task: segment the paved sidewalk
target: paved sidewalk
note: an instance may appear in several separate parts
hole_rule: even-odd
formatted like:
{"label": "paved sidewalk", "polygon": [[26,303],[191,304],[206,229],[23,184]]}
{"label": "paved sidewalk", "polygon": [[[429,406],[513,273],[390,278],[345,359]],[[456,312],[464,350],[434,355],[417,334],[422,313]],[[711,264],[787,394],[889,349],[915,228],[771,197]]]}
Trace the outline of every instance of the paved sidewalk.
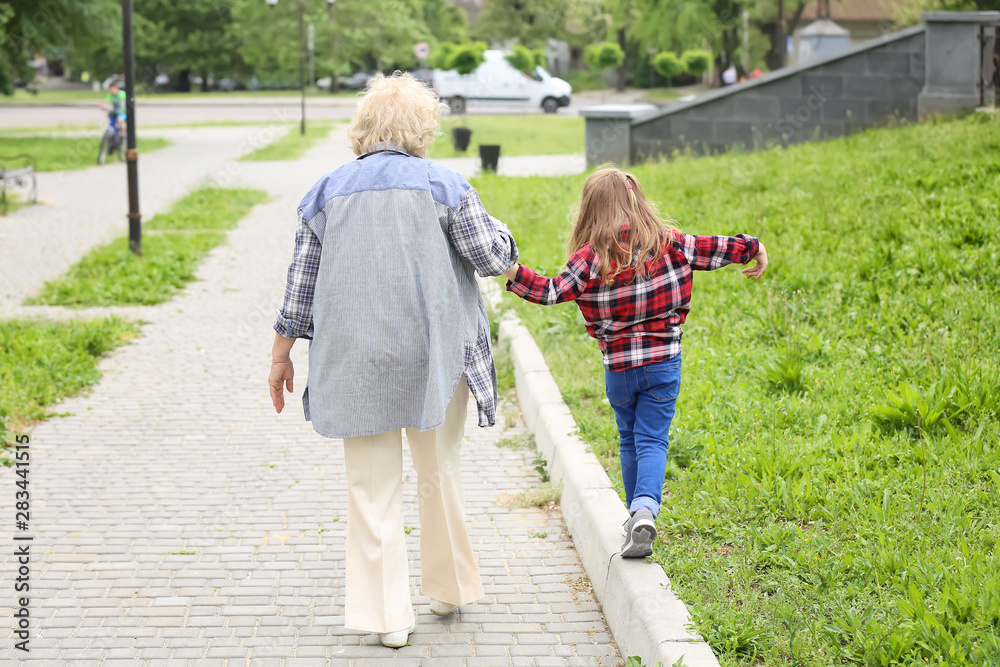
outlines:
{"label": "paved sidewalk", "polygon": [[[128,195],[125,163],[69,171],[45,172],[37,174],[40,206],[28,206],[0,219],[0,316],[7,316],[24,298],[33,294],[48,280],[56,278],[91,248],[127,232]],[[178,198],[201,185],[227,185],[246,163],[234,161],[243,153],[283,135],[289,127],[275,124],[258,126],[208,127],[147,131],[147,136],[164,136],[172,145],[139,157],[139,188],[141,212],[145,221],[167,208]],[[65,158],[67,164],[91,164],[96,158],[97,138],[82,136]]]}
{"label": "paved sidewalk", "polygon": [[[552,176],[573,175],[583,173],[586,169],[586,159],[584,154],[569,154],[565,155],[521,156],[501,156],[498,163],[497,173],[502,176]],[[474,176],[481,168],[481,160],[477,157],[457,157],[455,158],[442,158],[435,161],[458,172],[467,178]]]}
{"label": "paved sidewalk", "polygon": [[[143,335],[102,362],[105,378],[89,395],[69,400],[53,410],[71,415],[40,424],[32,433],[31,661],[55,665],[157,666],[276,665],[383,665],[618,665],[621,661],[558,511],[505,507],[502,498],[539,484],[530,452],[497,447],[497,439],[524,431],[516,411],[492,429],[478,429],[472,402],[463,457],[468,516],[487,596],[444,620],[429,614],[426,598],[416,597],[418,620],[410,645],[397,651],[380,646],[377,637],[343,629],[345,480],[340,443],[318,437],[300,415],[308,348],[300,343],[292,352],[298,370],[297,389],[283,415],[274,414],[266,389],[273,312],[279,300],[292,247],[295,203],[318,176],[348,158],[341,130],[297,163],[246,163],[238,184],[268,189],[273,200],[256,208],[208,258],[185,294],[162,306],[145,309]],[[403,485],[414,588],[418,587],[416,476],[412,473]],[[0,644],[0,664],[16,664],[12,617],[5,611]],[[0,515],[13,517],[14,480],[10,469],[0,469]],[[0,554],[5,580],[15,567],[9,523],[4,522]]]}

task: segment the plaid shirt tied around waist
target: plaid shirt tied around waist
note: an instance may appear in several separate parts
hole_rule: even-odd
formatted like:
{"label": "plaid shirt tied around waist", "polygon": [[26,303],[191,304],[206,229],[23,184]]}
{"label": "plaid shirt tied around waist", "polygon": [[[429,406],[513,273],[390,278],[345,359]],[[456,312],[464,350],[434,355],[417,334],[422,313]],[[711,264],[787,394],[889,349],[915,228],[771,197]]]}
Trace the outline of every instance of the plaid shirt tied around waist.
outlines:
{"label": "plaid shirt tied around waist", "polygon": [[681,351],[682,326],[690,309],[693,270],[714,270],[732,263],[747,264],[759,251],[759,239],[748,235],[724,236],[694,236],[675,231],[672,238],[664,243],[662,257],[647,264],[647,277],[634,281],[631,269],[619,274],[610,285],[601,283],[598,257],[589,243],[569,257],[566,270],[555,277],[543,277],[524,265],[519,266],[515,281],[507,281],[507,290],[535,304],[548,305],[575,300],[585,320],[588,333],[599,342],[605,368],[616,371],[667,360]]}

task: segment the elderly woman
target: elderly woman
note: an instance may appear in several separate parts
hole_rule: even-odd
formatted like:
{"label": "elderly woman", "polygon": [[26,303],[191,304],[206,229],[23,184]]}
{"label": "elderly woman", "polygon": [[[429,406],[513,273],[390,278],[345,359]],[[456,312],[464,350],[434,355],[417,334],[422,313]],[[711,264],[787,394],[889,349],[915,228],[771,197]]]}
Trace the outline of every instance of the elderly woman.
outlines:
{"label": "elderly woman", "polygon": [[293,391],[293,368],[289,353],[296,338],[310,338],[308,382],[302,398],[306,418],[323,437],[343,439],[348,488],[345,627],[379,633],[384,646],[403,647],[416,624],[410,594],[401,497],[403,428],[418,477],[422,593],[431,598],[430,611],[443,617],[484,595],[465,520],[459,451],[464,435],[469,391],[476,400],[481,428],[495,424],[497,390],[486,309],[474,275],[498,276],[515,263],[519,254],[508,227],[487,214],[476,192],[461,175],[424,159],[437,130],[442,106],[433,91],[409,75],[397,73],[389,77],[375,76],[356,108],[348,134],[357,159],[323,176],[302,199],[283,303],[276,319],[269,384],[273,404],[279,413],[284,405],[283,388]]}

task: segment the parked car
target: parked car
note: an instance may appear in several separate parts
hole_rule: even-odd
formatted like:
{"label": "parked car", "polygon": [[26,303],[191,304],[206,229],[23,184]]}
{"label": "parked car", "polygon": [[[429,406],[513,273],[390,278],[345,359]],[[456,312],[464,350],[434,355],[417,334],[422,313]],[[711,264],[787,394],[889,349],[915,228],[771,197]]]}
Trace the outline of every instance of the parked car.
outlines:
{"label": "parked car", "polygon": [[237,90],[238,86],[236,81],[228,77],[218,80],[217,86],[220,91],[229,91],[229,92]]}
{"label": "parked car", "polygon": [[411,70],[411,74],[418,80],[424,83],[429,84],[433,84],[433,70],[426,68]]}
{"label": "parked car", "polygon": [[434,70],[433,77],[434,86],[442,100],[448,103],[452,114],[464,113],[469,103],[511,104],[519,106],[540,107],[547,113],[556,113],[558,109],[569,105],[572,88],[565,80],[551,76],[544,68],[537,66],[530,76],[518,70],[511,65],[500,50],[485,50],[484,61],[472,74],[460,75],[455,71]]}
{"label": "parked car", "polygon": [[338,82],[341,88],[349,90],[360,90],[364,88],[372,75],[364,72],[357,72],[350,76],[338,76]]}

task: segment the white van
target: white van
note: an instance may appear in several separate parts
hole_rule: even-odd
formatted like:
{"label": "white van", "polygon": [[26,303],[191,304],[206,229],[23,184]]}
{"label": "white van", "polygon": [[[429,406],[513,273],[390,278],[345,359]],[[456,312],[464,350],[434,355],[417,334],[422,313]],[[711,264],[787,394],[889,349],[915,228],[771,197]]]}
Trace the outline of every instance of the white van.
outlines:
{"label": "white van", "polygon": [[539,65],[530,76],[513,67],[505,58],[501,50],[485,50],[484,61],[472,74],[460,75],[455,71],[433,70],[433,84],[441,99],[449,105],[452,114],[464,113],[469,103],[510,104],[535,108],[540,107],[547,113],[556,113],[559,108],[570,105],[571,85],[565,81],[552,76]]}

